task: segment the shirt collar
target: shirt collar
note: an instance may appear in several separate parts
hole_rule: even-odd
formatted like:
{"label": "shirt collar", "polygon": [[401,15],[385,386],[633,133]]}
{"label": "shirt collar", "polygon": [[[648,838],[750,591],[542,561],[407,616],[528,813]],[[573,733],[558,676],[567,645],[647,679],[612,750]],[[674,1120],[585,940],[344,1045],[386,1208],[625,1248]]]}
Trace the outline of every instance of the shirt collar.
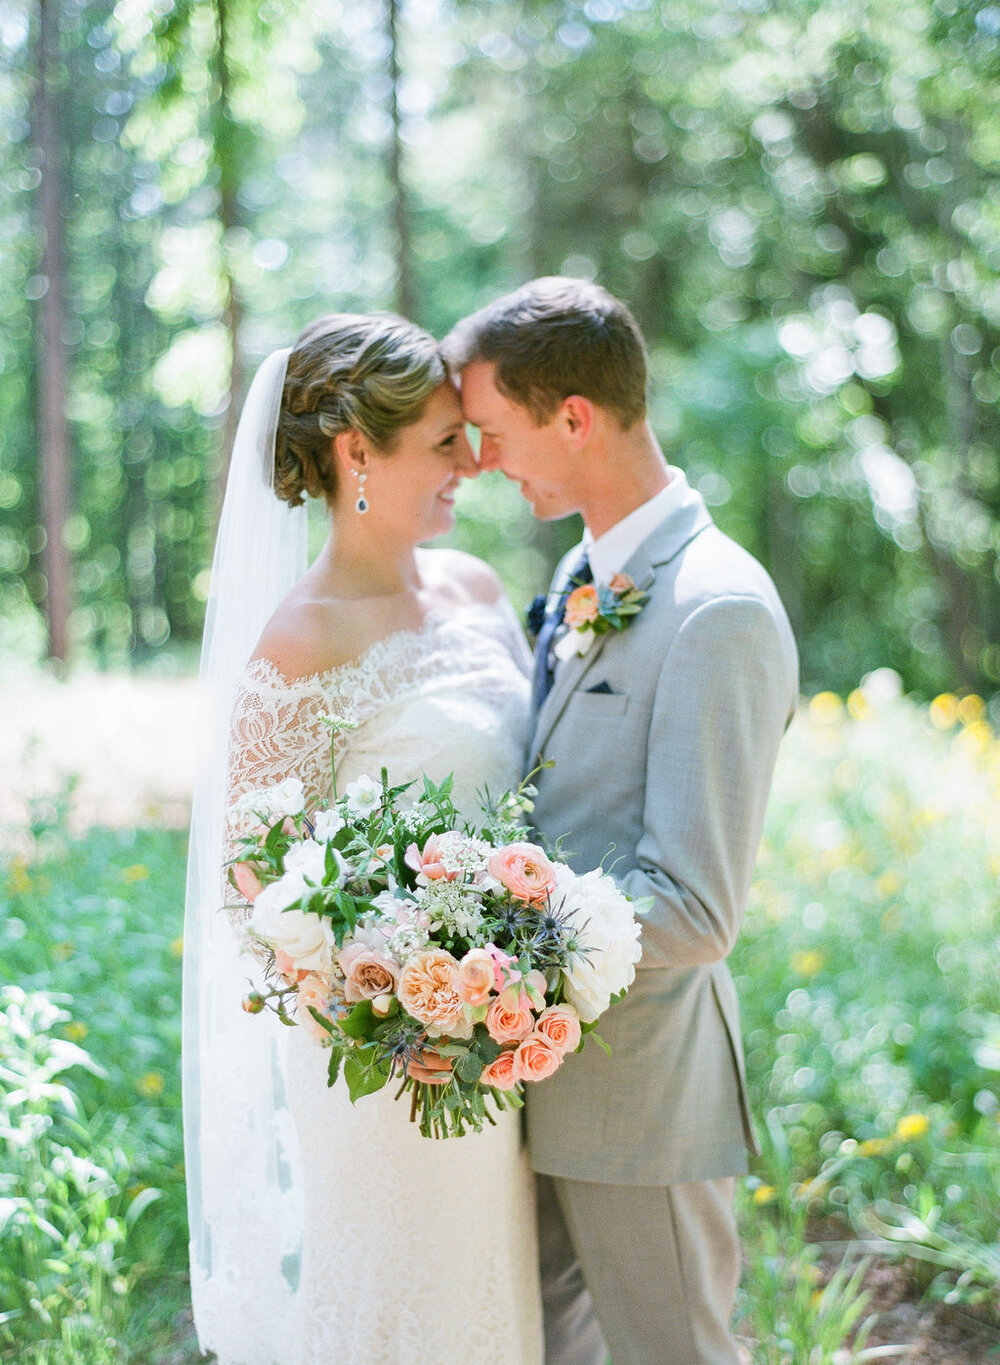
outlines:
{"label": "shirt collar", "polygon": [[614,575],[622,570],[639,546],[675,512],[689,500],[691,493],[685,474],[678,468],[669,466],[670,483],[595,540],[585,530],[583,542],[596,583],[607,584]]}

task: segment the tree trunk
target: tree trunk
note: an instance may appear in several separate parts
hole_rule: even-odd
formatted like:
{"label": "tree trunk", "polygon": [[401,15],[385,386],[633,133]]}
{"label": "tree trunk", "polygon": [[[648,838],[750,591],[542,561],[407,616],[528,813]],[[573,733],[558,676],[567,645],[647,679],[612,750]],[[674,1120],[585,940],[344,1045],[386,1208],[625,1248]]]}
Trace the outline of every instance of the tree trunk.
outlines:
{"label": "tree trunk", "polygon": [[400,0],[387,0],[386,19],[390,50],[389,58],[391,134],[388,152],[388,171],[392,193],[392,218],[397,264],[394,305],[397,311],[406,318],[413,319],[416,315],[416,306],[409,198],[403,171],[403,149],[400,131],[400,116],[398,95],[400,79]]}
{"label": "tree trunk", "polygon": [[217,97],[212,115],[213,153],[219,187],[219,218],[222,234],[220,268],[224,276],[226,301],[222,321],[230,341],[231,355],[229,397],[223,431],[217,504],[221,505],[243,394],[244,369],[240,340],[242,312],[235,280],[227,256],[227,238],[238,225],[240,217],[238,200],[239,168],[235,133],[237,129],[231,112],[228,52],[229,24],[227,0],[215,0],[216,28],[215,56]]}
{"label": "tree trunk", "polygon": [[64,145],[59,92],[58,0],[39,0],[37,83],[35,106],[36,139],[43,166],[39,202],[43,241],[41,271],[48,285],[38,304],[37,312],[41,511],[45,533],[44,568],[47,586],[48,657],[65,662],[68,652],[68,622],[71,595],[69,561],[62,534],[69,512],[70,452],[67,416],[67,356],[63,338],[65,327],[65,264],[63,207],[64,195],[61,150]]}

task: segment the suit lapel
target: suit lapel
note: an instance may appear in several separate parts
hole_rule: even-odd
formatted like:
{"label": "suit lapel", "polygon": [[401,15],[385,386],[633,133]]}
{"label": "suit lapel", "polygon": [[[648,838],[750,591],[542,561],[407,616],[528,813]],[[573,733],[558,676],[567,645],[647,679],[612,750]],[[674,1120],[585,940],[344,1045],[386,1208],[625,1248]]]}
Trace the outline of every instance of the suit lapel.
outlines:
{"label": "suit lapel", "polygon": [[[714,523],[698,491],[689,489],[683,501],[661,526],[652,532],[630,557],[624,569],[641,591],[655,591],[655,570],[670,561],[705,528]],[[557,669],[553,686],[537,714],[529,759],[539,755],[569,699],[611,638],[619,633],[612,630],[598,636],[586,654],[563,661]],[[559,572],[563,571],[568,555],[561,565]],[[626,630],[633,628],[634,622],[626,626]]]}

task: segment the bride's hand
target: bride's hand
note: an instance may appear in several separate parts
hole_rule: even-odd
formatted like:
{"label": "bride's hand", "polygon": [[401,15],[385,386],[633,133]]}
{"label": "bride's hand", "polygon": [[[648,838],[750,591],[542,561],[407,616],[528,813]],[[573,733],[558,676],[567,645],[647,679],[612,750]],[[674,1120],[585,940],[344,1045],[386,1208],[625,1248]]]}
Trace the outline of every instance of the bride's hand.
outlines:
{"label": "bride's hand", "polygon": [[407,1068],[407,1076],[419,1082],[436,1085],[446,1083],[451,1072],[454,1058],[442,1057],[431,1049],[423,1049],[420,1055],[419,1061],[411,1061]]}

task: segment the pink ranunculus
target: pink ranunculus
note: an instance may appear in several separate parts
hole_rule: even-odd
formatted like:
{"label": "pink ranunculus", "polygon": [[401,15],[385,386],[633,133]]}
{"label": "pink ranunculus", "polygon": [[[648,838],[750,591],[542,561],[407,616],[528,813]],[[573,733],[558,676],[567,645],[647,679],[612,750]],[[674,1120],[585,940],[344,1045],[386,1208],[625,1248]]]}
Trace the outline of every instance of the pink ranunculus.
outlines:
{"label": "pink ranunculus", "polygon": [[483,1069],[480,1079],[480,1085],[495,1088],[501,1090],[512,1090],[517,1084],[517,1077],[514,1073],[516,1055],[514,1050],[502,1051],[495,1060]]}
{"label": "pink ranunculus", "polygon": [[635,584],[632,578],[627,574],[620,572],[613,575],[608,585],[609,589],[617,595],[622,595],[635,588]]}
{"label": "pink ranunculus", "polygon": [[499,996],[489,1007],[485,1020],[487,1030],[492,1038],[499,1043],[519,1042],[528,1037],[534,1026],[534,1017],[530,1009],[518,1008],[510,1009]]}
{"label": "pink ranunculus", "polygon": [[441,859],[441,850],[438,835],[430,835],[421,852],[415,843],[408,847],[404,855],[405,864],[429,881],[440,880],[454,880],[459,874],[455,871],[449,871]]}
{"label": "pink ranunculus", "polygon": [[592,584],[584,584],[570,593],[566,601],[564,620],[571,630],[588,625],[597,619],[600,613],[600,606],[597,588]]}
{"label": "pink ranunculus", "polygon": [[233,880],[237,888],[247,901],[253,903],[263,888],[263,884],[256,874],[253,865],[247,862],[236,862],[232,870]]}
{"label": "pink ranunculus", "polygon": [[473,948],[468,951],[460,961],[457,976],[457,987],[459,995],[465,1004],[473,1008],[478,1008],[488,1003],[491,992],[495,989],[497,970],[493,957],[485,949]]}
{"label": "pink ranunculus", "polygon": [[562,1055],[544,1038],[534,1034],[519,1045],[514,1057],[513,1073],[517,1079],[526,1082],[536,1082],[547,1078],[561,1065]]}
{"label": "pink ranunculus", "polygon": [[543,1038],[562,1056],[575,1050],[579,1045],[582,1033],[579,1018],[570,1007],[563,1005],[551,1005],[538,1016],[535,1026],[535,1035]]}
{"label": "pink ranunculus", "polygon": [[[344,989],[345,1000],[349,1003],[356,1003],[364,999],[374,1000],[378,997],[395,992],[399,979],[400,969],[398,963],[388,956],[373,949],[362,948],[361,952],[352,955],[347,968]],[[338,961],[343,960],[343,953]]]}
{"label": "pink ranunculus", "polygon": [[397,996],[403,1009],[426,1028],[431,1035],[448,1034],[461,1037],[471,1035],[471,1027],[465,1019],[463,1003],[457,991],[457,976],[458,962],[450,953],[441,949],[428,949],[416,953],[405,963],[400,977]]}
{"label": "pink ranunculus", "polygon": [[542,849],[530,843],[518,842],[497,849],[488,860],[488,872],[515,897],[531,904],[544,904],[547,898],[556,888],[556,871]]}
{"label": "pink ranunculus", "polygon": [[506,969],[518,960],[492,943],[488,943],[483,950],[491,957],[494,964],[494,990],[500,991],[504,985]]}

